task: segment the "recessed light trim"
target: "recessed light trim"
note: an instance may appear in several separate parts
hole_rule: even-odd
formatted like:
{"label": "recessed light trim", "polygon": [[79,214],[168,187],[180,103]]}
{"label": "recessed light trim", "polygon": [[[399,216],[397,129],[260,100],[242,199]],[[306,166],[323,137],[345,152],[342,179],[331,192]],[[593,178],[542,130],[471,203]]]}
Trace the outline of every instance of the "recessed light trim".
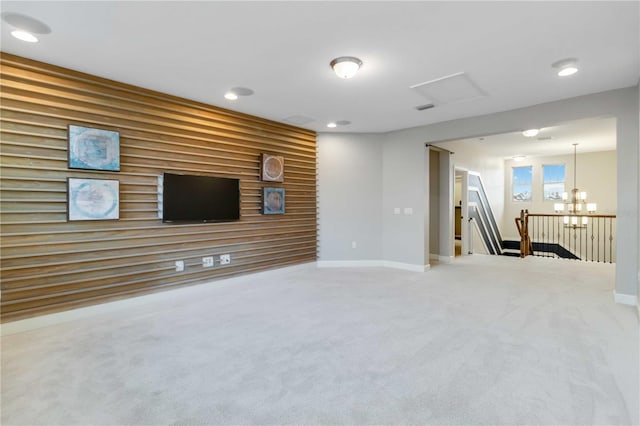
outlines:
{"label": "recessed light trim", "polygon": [[356,75],[363,63],[361,60],[355,57],[347,56],[334,58],[330,63],[331,67],[334,71],[340,78],[347,79],[354,77]]}
{"label": "recessed light trim", "polygon": [[522,132],[523,136],[528,137],[534,137],[538,135],[540,130],[538,129],[529,129]]}
{"label": "recessed light trim", "polygon": [[337,126],[338,125],[334,122],[331,122],[327,124],[326,127],[331,128],[336,128]]}
{"label": "recessed light trim", "polygon": [[237,100],[238,98],[238,97],[235,93],[231,92],[226,92],[224,96],[226,100]]}
{"label": "recessed light trim", "polygon": [[557,61],[552,64],[552,68],[558,69],[557,76],[564,77],[572,75],[578,72],[577,63],[577,58],[567,58],[562,60]]}
{"label": "recessed light trim", "polygon": [[51,33],[50,27],[38,20],[29,16],[12,12],[5,12],[1,14],[2,20],[3,20],[16,29],[33,34],[47,34]]}

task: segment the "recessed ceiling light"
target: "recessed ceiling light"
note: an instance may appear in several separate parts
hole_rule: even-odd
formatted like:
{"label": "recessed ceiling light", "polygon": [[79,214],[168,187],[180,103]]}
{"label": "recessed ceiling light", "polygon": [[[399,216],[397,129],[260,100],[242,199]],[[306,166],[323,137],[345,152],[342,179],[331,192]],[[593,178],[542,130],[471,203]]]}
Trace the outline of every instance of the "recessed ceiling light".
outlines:
{"label": "recessed ceiling light", "polygon": [[557,75],[563,77],[572,75],[578,72],[577,63],[577,58],[568,58],[556,62],[551,65],[558,70]]}
{"label": "recessed ceiling light", "polygon": [[1,14],[3,20],[16,29],[11,32],[14,37],[27,42],[37,42],[38,38],[33,34],[47,34],[51,32],[51,29],[45,24],[31,17],[17,13],[9,12],[5,12]]}
{"label": "recessed ceiling light", "polygon": [[340,78],[347,79],[352,78],[358,71],[363,64],[361,60],[357,58],[353,57],[346,56],[344,57],[340,57],[333,59],[330,63],[331,67]]}
{"label": "recessed ceiling light", "polygon": [[338,125],[334,122],[331,122],[326,125],[329,128],[336,128],[337,126]]}
{"label": "recessed ceiling light", "polygon": [[234,87],[231,89],[224,95],[226,99],[231,100],[237,100],[239,96],[250,96],[254,94],[254,90],[244,87]]}
{"label": "recessed ceiling light", "polygon": [[20,30],[15,30],[11,32],[11,35],[16,38],[23,41],[33,43],[38,42],[38,38],[32,34],[26,31]]}
{"label": "recessed ceiling light", "polygon": [[523,161],[526,157],[527,156],[521,155],[515,155],[517,156],[513,156],[512,159],[517,162],[519,162]]}
{"label": "recessed ceiling light", "polygon": [[539,129],[529,129],[522,132],[523,136],[528,137],[534,137],[538,135],[539,131]]}

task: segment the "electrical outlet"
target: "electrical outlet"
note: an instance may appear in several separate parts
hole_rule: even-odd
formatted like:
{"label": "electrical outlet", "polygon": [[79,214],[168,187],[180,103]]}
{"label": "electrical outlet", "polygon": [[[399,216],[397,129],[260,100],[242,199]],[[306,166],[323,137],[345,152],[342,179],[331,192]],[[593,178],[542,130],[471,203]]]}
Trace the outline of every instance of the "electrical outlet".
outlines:
{"label": "electrical outlet", "polygon": [[352,241],[351,245],[352,249],[356,249],[357,247],[357,243],[356,241]]}
{"label": "electrical outlet", "polygon": [[180,260],[175,262],[175,269],[177,272],[181,272],[184,271],[185,267],[185,264],[183,260]]}
{"label": "electrical outlet", "polygon": [[214,260],[213,256],[202,257],[202,263],[203,267],[213,267],[214,265]]}
{"label": "electrical outlet", "polygon": [[220,264],[223,265],[230,264],[231,262],[231,258],[230,254],[222,254],[224,255],[220,255]]}

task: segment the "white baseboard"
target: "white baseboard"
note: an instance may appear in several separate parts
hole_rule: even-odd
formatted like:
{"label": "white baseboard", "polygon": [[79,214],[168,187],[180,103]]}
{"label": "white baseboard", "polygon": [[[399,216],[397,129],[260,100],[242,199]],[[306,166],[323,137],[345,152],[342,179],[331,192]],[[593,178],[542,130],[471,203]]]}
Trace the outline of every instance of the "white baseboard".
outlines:
{"label": "white baseboard", "polygon": [[614,301],[619,304],[634,306],[638,306],[638,297],[635,295],[630,295],[617,293],[614,289]]}
{"label": "white baseboard", "polygon": [[454,259],[454,257],[452,256],[439,256],[438,258],[439,262],[444,263],[452,263]]}
{"label": "white baseboard", "polygon": [[317,261],[317,266],[320,268],[336,268],[345,267],[349,268],[362,267],[382,267],[406,270],[417,272],[424,272],[430,269],[430,265],[417,265],[391,261],[377,260],[354,260],[352,261]]}
{"label": "white baseboard", "polygon": [[405,270],[417,272],[424,272],[430,269],[430,264],[422,265],[409,264],[405,263],[390,261],[383,261],[383,266],[385,267]]}
{"label": "white baseboard", "polygon": [[9,335],[29,331],[67,322],[96,316],[132,307],[145,305],[149,303],[175,299],[178,295],[186,295],[192,292],[196,293],[208,289],[207,284],[211,283],[220,284],[231,284],[240,280],[255,279],[263,279],[268,276],[305,268],[314,267],[315,262],[306,262],[306,263],[279,268],[243,275],[220,279],[209,282],[177,288],[150,294],[133,297],[65,311],[5,323],[0,326],[0,336]]}

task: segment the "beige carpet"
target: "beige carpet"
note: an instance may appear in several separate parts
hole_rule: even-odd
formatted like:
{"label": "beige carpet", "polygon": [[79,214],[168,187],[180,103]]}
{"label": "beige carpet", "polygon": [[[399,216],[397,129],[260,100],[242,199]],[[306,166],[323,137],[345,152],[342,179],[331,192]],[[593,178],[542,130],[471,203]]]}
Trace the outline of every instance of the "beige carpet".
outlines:
{"label": "beige carpet", "polygon": [[171,292],[169,296],[145,305],[2,337],[2,425],[21,425],[362,424],[496,424],[587,425],[638,424],[638,323],[635,308],[613,304],[613,266],[560,260],[474,255],[436,266],[427,274],[385,269],[317,269],[311,265],[225,282],[218,282]]}

